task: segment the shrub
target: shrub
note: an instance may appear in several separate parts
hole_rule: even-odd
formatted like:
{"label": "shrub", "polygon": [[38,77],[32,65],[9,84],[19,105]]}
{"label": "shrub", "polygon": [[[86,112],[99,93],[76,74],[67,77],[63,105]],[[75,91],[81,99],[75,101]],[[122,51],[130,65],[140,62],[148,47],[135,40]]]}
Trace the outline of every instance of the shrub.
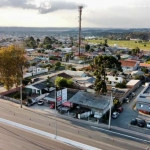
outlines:
{"label": "shrub", "polygon": [[76,68],[71,68],[72,71],[76,71]]}

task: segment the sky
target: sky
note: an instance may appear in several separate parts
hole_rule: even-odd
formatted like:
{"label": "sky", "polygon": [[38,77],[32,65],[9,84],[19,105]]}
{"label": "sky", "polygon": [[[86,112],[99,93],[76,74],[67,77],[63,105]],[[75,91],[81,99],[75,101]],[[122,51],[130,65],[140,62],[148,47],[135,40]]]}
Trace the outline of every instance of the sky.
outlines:
{"label": "sky", "polygon": [[82,16],[82,27],[87,27],[110,28],[150,28],[150,0],[0,0],[0,26],[5,26],[28,27],[78,27],[79,14],[78,10],[78,6],[83,5]]}

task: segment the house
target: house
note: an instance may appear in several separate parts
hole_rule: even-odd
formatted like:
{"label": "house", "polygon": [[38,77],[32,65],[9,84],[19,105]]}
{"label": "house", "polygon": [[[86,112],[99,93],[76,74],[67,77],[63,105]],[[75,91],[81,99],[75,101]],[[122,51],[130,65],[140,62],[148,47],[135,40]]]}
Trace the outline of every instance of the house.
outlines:
{"label": "house", "polygon": [[126,84],[127,88],[128,88],[132,89],[134,86],[139,85],[140,81],[141,80],[131,80]]}
{"label": "house", "polygon": [[139,64],[140,68],[144,67],[150,70],[150,64],[145,63],[141,63]]}
{"label": "house", "polygon": [[138,69],[140,61],[139,63],[139,61],[127,59],[128,60],[119,60],[120,63],[121,61],[121,67],[122,65],[123,72],[127,74]]}
{"label": "house", "polygon": [[39,74],[45,73],[49,71],[48,70],[47,68],[41,68],[33,66],[32,65],[29,69],[28,67],[28,72],[23,75],[24,78],[32,76]]}
{"label": "house", "polygon": [[145,87],[137,97],[136,99],[137,99],[136,105],[136,109],[139,111],[143,111],[142,112],[150,114],[150,82],[148,83],[147,84],[146,82]]}
{"label": "house", "polygon": [[108,83],[112,85],[113,86],[117,85],[115,84],[118,83],[122,83],[124,79],[122,78],[124,77],[119,76],[115,76],[107,75],[106,78]]}
{"label": "house", "polygon": [[78,91],[75,95],[68,100],[70,102],[79,106],[80,107],[86,108],[91,110],[92,114],[94,114],[94,117],[98,119],[102,118],[102,117],[109,109],[109,108],[111,97],[107,96],[98,95],[82,91]]}

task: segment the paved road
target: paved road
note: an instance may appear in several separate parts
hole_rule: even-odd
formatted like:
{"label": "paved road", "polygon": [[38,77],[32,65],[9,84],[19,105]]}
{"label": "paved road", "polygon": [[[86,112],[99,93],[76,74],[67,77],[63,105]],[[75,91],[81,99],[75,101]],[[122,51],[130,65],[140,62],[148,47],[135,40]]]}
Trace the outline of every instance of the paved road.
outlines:
{"label": "paved road", "polygon": [[29,132],[23,131],[25,130],[20,130],[16,128],[12,127],[2,124],[0,124],[0,149],[7,150],[42,150],[80,150],[77,148],[75,148],[71,146],[55,141],[57,140],[53,140],[37,135],[33,134]]}
{"label": "paved road", "polygon": [[[126,149],[131,150],[129,149],[136,150],[143,150],[149,146],[150,146],[150,144],[144,142],[144,141],[135,139],[131,139],[128,137],[124,137],[119,134],[118,135],[113,133],[114,132],[109,132],[96,127],[94,124],[91,126],[84,124],[81,122],[72,121],[66,120],[59,118],[57,118],[58,134],[59,136],[76,141],[82,143],[104,150],[111,150],[109,149],[116,150],[124,150]],[[0,100],[1,106],[0,104],[0,109],[1,113],[0,114],[0,118],[2,118],[22,124],[47,132],[54,134],[55,134],[55,120],[54,116],[48,116],[46,115],[33,112],[23,109],[19,108],[19,105],[12,105],[12,103],[2,100]],[[35,137],[32,133],[31,136],[31,140],[36,141],[39,145],[40,143],[40,137],[39,139],[36,134]],[[15,132],[24,134],[23,135],[23,136],[28,135],[26,136],[30,135],[30,134],[26,132],[21,132],[18,128]],[[4,126],[1,122],[0,124],[0,128],[4,127]],[[0,136],[0,139],[5,141],[3,137],[4,136]],[[56,149],[60,149],[59,148],[56,143]],[[15,130],[12,127],[8,129]],[[44,137],[41,138],[42,142],[44,138]],[[55,144],[51,146],[55,146]],[[28,148],[31,149],[33,148]]]}
{"label": "paved road", "polygon": [[[145,115],[139,115],[139,113],[135,110],[133,108],[136,103],[136,96],[144,89],[144,85],[141,86],[137,89],[135,93],[136,95],[130,102],[129,104],[125,103],[122,106],[124,110],[122,113],[120,113],[119,117],[117,119],[113,119],[111,120],[111,124],[114,126],[120,127],[122,128],[131,130],[136,131],[143,133],[150,134],[150,129],[142,128],[135,126],[131,126],[129,125],[131,120],[132,119],[137,118],[139,117],[144,119],[146,118],[150,118],[148,117],[143,116]],[[147,120],[149,119],[146,119]]]}

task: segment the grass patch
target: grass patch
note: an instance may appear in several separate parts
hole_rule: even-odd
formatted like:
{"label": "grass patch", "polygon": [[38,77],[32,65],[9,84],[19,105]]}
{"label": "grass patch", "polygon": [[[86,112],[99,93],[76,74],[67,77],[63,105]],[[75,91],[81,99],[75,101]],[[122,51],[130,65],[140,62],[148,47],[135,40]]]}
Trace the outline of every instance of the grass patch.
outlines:
{"label": "grass patch", "polygon": [[[114,44],[116,44],[120,47],[125,47],[133,49],[133,48],[138,47],[142,50],[150,50],[150,42],[135,43],[135,41],[131,41],[119,40],[121,41],[117,40],[107,40],[109,46],[114,46]],[[101,41],[103,44],[104,40],[97,40],[93,39],[91,40],[85,40],[89,42],[87,43],[100,44]],[[145,45],[147,46],[144,46]]]}

